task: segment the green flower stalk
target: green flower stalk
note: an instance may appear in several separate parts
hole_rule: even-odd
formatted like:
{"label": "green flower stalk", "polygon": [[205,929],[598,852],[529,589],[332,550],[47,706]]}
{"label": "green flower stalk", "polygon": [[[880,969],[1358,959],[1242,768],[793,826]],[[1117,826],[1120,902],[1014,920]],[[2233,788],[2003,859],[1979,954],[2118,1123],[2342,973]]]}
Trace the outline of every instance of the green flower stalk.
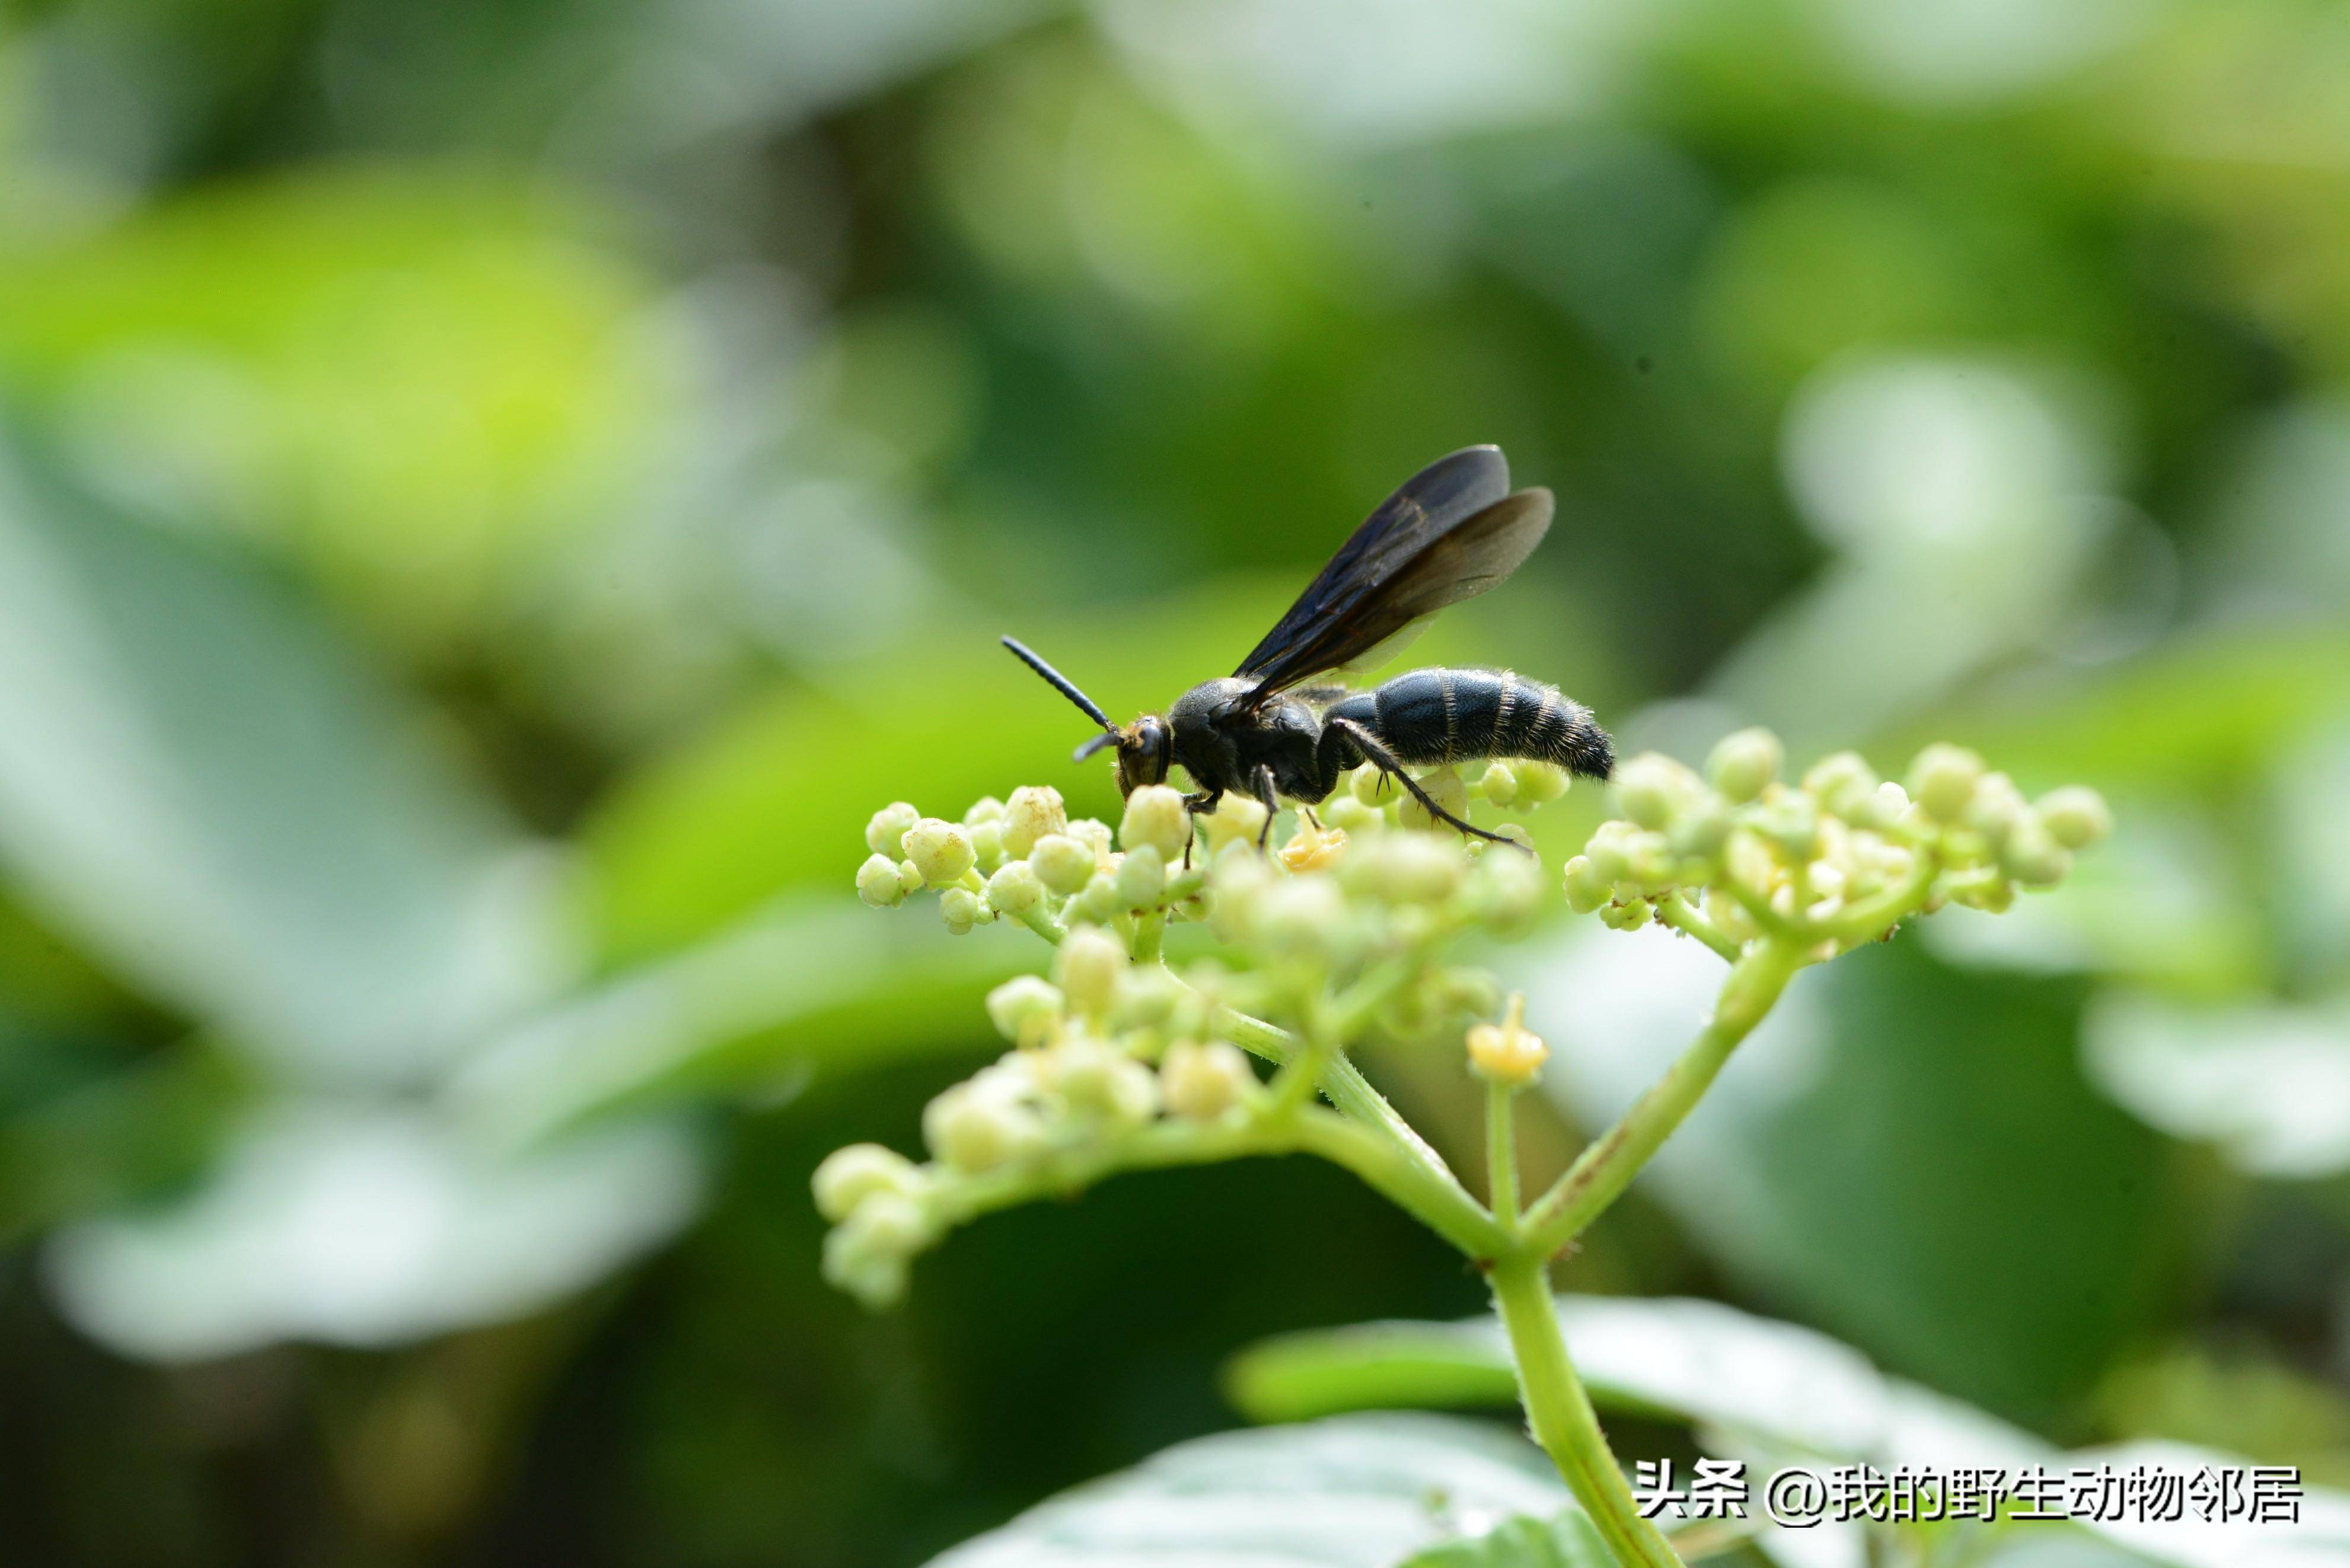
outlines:
{"label": "green flower stalk", "polygon": [[[1046,972],[1008,980],[987,998],[987,1016],[1010,1047],[999,1060],[934,1098],[923,1116],[924,1163],[868,1144],[837,1150],[815,1173],[827,1279],[876,1308],[900,1299],[914,1259],[959,1224],[1010,1205],[1067,1194],[1121,1171],[1296,1151],[1341,1164],[1485,1270],[1515,1354],[1529,1425],[1621,1563],[1657,1568],[1680,1561],[1636,1505],[1575,1372],[1551,1303],[1547,1266],[1626,1189],[1802,968],[1891,936],[1900,922],[1952,903],[1999,911],[2022,891],[2053,886],[2112,823],[2095,791],[2062,788],[2033,803],[1968,750],[1929,746],[1899,784],[1880,780],[1855,753],[1823,757],[1790,784],[1777,738],[1754,729],[1725,738],[1700,773],[1656,753],[1626,760],[1613,784],[1617,809],[1559,875],[1566,905],[1621,930],[1657,922],[1714,950],[1729,966],[1712,1014],[1669,1071],[1542,1193],[1522,1198],[1515,1153],[1515,1104],[1549,1052],[1490,973],[1451,956],[1462,940],[1511,940],[1540,925],[1552,885],[1531,856],[1454,836],[1367,766],[1267,855],[1255,847],[1264,808],[1227,795],[1215,814],[1193,820],[1173,788],[1135,789],[1118,827],[1069,816],[1056,790],[1029,785],[946,821],[897,802],[874,814],[856,888],[877,909],[931,888],[951,932],[1010,919],[1052,944]],[[1357,1070],[1351,1053],[1374,1037],[1456,1050],[1486,1088],[1487,1159],[1482,1202]],[[1565,793],[1567,775],[1538,763],[1434,771],[1420,783],[1450,809],[1525,812]],[[1168,928],[1204,925],[1216,954],[1178,971],[1164,957]]]}

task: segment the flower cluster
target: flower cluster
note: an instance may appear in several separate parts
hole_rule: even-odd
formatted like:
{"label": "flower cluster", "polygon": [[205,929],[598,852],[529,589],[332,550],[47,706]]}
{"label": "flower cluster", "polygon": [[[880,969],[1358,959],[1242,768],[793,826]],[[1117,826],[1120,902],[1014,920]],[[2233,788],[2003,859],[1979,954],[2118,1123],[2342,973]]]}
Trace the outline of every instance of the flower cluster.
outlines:
{"label": "flower cluster", "polygon": [[[1118,827],[1069,815],[1057,791],[1035,785],[980,802],[951,823],[895,802],[872,817],[857,888],[866,903],[889,908],[931,888],[951,932],[1013,919],[1055,943],[1048,975],[1020,975],[992,992],[986,1011],[1010,1048],[999,1060],[932,1100],[923,1118],[925,1165],[870,1144],[838,1150],[816,1173],[817,1206],[835,1225],[826,1247],[827,1276],[869,1303],[887,1304],[902,1292],[909,1261],[968,1216],[1154,1157],[1186,1127],[1244,1137],[1295,1119],[1328,1062],[1367,1035],[1419,1038],[1495,1011],[1499,989],[1485,971],[1445,962],[1447,947],[1463,934],[1513,935],[1532,927],[1545,895],[1545,879],[1531,855],[1463,839],[1433,820],[1394,784],[1366,767],[1267,854],[1257,848],[1266,818],[1261,804],[1229,795],[1194,825],[1176,790],[1154,785],[1132,793]],[[1422,783],[1443,805],[1465,811],[1471,788],[1486,803],[1526,809],[1565,793],[1567,775],[1545,765],[1492,764],[1471,778],[1446,768]],[[1201,923],[1222,952],[1172,968],[1163,954],[1168,926]],[[1298,1066],[1267,1085],[1249,1054]]]}
{"label": "flower cluster", "polygon": [[1564,870],[1569,905],[1626,930],[1657,919],[1731,950],[1765,937],[1799,942],[1814,960],[1884,937],[1904,918],[1954,903],[1996,912],[2008,908],[2020,889],[2052,888],[2068,873],[2074,854],[2110,832],[2111,815],[2095,790],[2068,785],[2029,803],[2006,774],[1990,771],[1973,751],[1938,743],[1918,753],[1902,783],[1880,780],[1859,755],[1846,751],[1821,758],[1794,785],[1779,781],[1784,756],[1776,736],[1757,728],[1731,734],[1713,750],[1702,774],[1653,753],[1627,760],[1615,781],[1622,817],[1602,825]]}
{"label": "flower cluster", "polygon": [[[838,1150],[815,1174],[828,1279],[875,1306],[900,1295],[911,1259],[960,1222],[1009,1204],[1075,1190],[1116,1170],[1296,1149],[1339,1160],[1477,1257],[1518,1244],[1562,1245],[1627,1179],[1797,968],[1887,935],[1901,919],[1953,902],[1993,910],[2065,875],[2073,855],[2111,829],[2095,792],[2068,787],[2032,802],[1969,751],[1930,746],[1900,783],[1881,782],[1854,753],[1825,757],[1789,785],[1776,737],[1754,729],[1723,740],[1701,774],[1653,753],[1625,762],[1614,785],[1619,811],[1564,868],[1566,902],[1622,929],[1661,920],[1732,961],[1721,1001],[1672,1096],[1642,1101],[1644,1122],[1586,1155],[1623,1168],[1604,1178],[1581,1164],[1520,1219],[1505,1157],[1492,1175],[1495,1208],[1483,1209],[1352,1065],[1348,1050],[1369,1038],[1456,1041],[1505,1127],[1509,1096],[1534,1079],[1548,1052],[1513,997],[1506,1015],[1494,977],[1448,957],[1460,938],[1517,936],[1537,924],[1548,883],[1514,825],[1499,827],[1517,846],[1464,840],[1367,766],[1273,847],[1263,805],[1229,795],[1196,823],[1171,787],[1134,790],[1118,827],[1069,816],[1057,791],[1027,786],[946,821],[897,802],[873,815],[857,885],[865,902],[887,908],[931,888],[951,932],[1008,919],[1054,944],[1050,971],[1005,981],[986,1001],[1006,1054],[926,1107],[924,1164],[871,1144]],[[1558,770],[1513,763],[1436,772],[1419,782],[1447,809],[1532,807],[1565,791]],[[1170,962],[1170,929],[1188,926],[1194,957]]]}

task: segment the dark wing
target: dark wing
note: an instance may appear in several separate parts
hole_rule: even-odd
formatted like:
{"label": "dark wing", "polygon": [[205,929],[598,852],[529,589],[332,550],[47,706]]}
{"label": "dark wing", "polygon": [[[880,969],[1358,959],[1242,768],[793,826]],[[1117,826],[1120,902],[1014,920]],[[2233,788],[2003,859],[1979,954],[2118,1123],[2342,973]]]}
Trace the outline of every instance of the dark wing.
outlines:
{"label": "dark wing", "polygon": [[1348,540],[1234,673],[1255,680],[1257,696],[1280,691],[1322,672],[1349,665],[1437,610],[1491,588],[1511,575],[1540,542],[1551,521],[1554,500],[1545,489],[1509,493],[1507,466],[1498,449],[1487,445],[1458,452],[1423,469],[1379,506]]}

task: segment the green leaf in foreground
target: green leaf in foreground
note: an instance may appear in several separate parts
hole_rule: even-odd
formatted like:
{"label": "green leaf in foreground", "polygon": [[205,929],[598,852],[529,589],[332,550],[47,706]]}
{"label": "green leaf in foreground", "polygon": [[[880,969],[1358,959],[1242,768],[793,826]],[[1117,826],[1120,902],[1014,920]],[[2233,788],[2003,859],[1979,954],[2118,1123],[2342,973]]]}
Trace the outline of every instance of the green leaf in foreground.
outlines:
{"label": "green leaf in foreground", "polygon": [[[1593,1399],[1602,1407],[1689,1419],[1716,1453],[1784,1455],[1786,1462],[1945,1469],[1960,1466],[2129,1469],[2141,1463],[2187,1473],[2248,1462],[2213,1450],[2147,1443],[2069,1453],[1956,1400],[1879,1372],[1856,1352],[1825,1335],[1709,1302],[1562,1296],[1557,1303],[1565,1333]],[[1245,1350],[1226,1367],[1225,1392],[1253,1419],[1284,1419],[1438,1396],[1449,1404],[1509,1403],[1515,1388],[1507,1344],[1491,1319],[1451,1323],[1388,1323],[1280,1336]],[[2106,1541],[2169,1568],[2336,1568],[2350,1562],[2350,1497],[2321,1488],[2307,1488],[2297,1524],[2119,1522],[2086,1525]],[[1775,1557],[1789,1541],[1779,1532],[1761,1542]],[[2027,1540],[2043,1533],[2040,1525],[2011,1525]]]}
{"label": "green leaf in foreground", "polygon": [[[1431,1416],[1380,1415],[1222,1434],[1176,1446],[1126,1472],[1065,1492],[935,1560],[933,1568],[1395,1568],[1426,1551],[1507,1527],[1513,1540],[1539,1541],[1515,1520],[1555,1518],[1573,1506],[1545,1459],[1527,1441],[1488,1425]],[[1471,1554],[1425,1559],[1444,1565],[1529,1565],[1604,1563],[1604,1557]]]}
{"label": "green leaf in foreground", "polygon": [[1446,1543],[1411,1557],[1403,1568],[1612,1568],[1612,1560],[1590,1519],[1577,1511],[1547,1521],[1528,1517],[1513,1518],[1482,1537]]}

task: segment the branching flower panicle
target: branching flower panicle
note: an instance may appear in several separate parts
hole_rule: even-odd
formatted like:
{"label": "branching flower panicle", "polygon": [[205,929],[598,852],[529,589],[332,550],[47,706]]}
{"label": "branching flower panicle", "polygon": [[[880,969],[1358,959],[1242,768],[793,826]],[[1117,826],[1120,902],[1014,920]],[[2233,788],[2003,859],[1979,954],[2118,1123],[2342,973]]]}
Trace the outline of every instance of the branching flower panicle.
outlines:
{"label": "branching flower panicle", "polygon": [[[1565,903],[1621,930],[1658,922],[1708,946],[1730,964],[1712,1015],[1672,1070],[1544,1191],[1521,1205],[1513,1129],[1515,1100],[1550,1054],[1490,972],[1451,957],[1461,939],[1512,940],[1539,926],[1551,883],[1531,854],[1461,837],[1367,765],[1268,848],[1264,806],[1230,794],[1197,819],[1171,787],[1134,788],[1118,826],[1069,815],[1056,790],[1028,785],[945,820],[898,801],[873,815],[856,888],[865,903],[889,909],[929,888],[951,932],[1014,921],[1053,944],[1049,965],[994,988],[985,1011],[1009,1048],[997,1061],[937,1096],[923,1115],[924,1163],[867,1143],[838,1150],[815,1174],[827,1279],[875,1307],[902,1295],[911,1261],[958,1224],[1008,1205],[1069,1193],[1118,1171],[1299,1151],[1341,1163],[1487,1270],[1518,1361],[1533,1428],[1621,1561],[1654,1567],[1679,1561],[1632,1499],[1575,1381],[1550,1306],[1545,1265],[1627,1187],[1800,968],[1891,936],[1902,920],[1955,903],[1996,912],[2022,891],[2053,886],[2112,825],[2103,800],[2077,785],[2032,800],[1970,750],[1937,744],[1918,753],[1901,784],[1881,780],[1852,752],[1820,758],[1791,784],[1778,739],[1754,729],[1724,739],[1699,772],[1656,753],[1626,760],[1613,781],[1618,811],[1562,869]],[[1487,1090],[1487,1168],[1482,1202],[1359,1073],[1350,1052],[1371,1039],[1454,1042]],[[1518,761],[1435,769],[1418,782],[1446,810],[1526,811],[1566,793],[1562,769]],[[1211,955],[1171,967],[1167,932],[1200,926]],[[1524,829],[1505,821],[1492,829],[1525,846]]]}

